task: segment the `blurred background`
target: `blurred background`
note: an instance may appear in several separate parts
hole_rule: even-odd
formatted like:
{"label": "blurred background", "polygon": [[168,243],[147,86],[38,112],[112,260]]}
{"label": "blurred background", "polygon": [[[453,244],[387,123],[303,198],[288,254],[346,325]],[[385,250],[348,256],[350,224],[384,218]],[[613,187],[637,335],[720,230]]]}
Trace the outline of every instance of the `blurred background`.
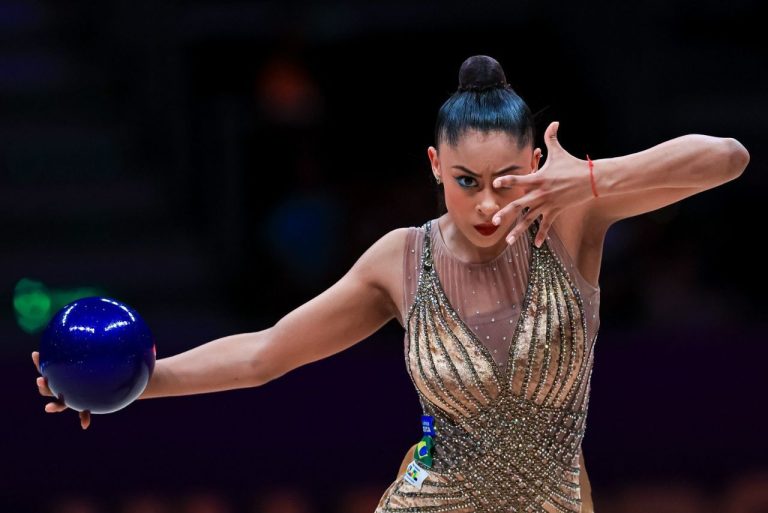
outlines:
{"label": "blurred background", "polygon": [[0,311],[0,381],[4,395],[0,440],[0,511],[55,513],[369,513],[395,475],[406,450],[420,438],[419,402],[404,368],[402,330],[395,320],[368,339],[331,358],[303,367],[261,387],[220,393],[139,401],[116,413],[94,417],[91,428],[82,432],[75,413],[45,414],[30,356],[49,317],[67,302],[85,295],[108,295],[139,310],[156,336],[159,359],[223,336],[264,329],[335,282],[375,240],[395,227],[420,225],[439,213],[427,156],[438,108],[456,88],[459,64],[471,54],[488,54],[501,61],[510,83],[537,114],[537,146],[549,121],[560,120],[560,143],[575,156],[597,159],[635,152],[689,132],[736,138],[751,152],[751,163],[741,178],[661,210],[615,224],[608,233],[601,276],[602,309],[584,451],[597,513],[768,513],[766,278],[760,244],[766,219],[765,116],[768,110],[765,8],[758,1],[542,2],[524,1],[456,3],[408,2],[0,1],[0,276],[4,306]]}

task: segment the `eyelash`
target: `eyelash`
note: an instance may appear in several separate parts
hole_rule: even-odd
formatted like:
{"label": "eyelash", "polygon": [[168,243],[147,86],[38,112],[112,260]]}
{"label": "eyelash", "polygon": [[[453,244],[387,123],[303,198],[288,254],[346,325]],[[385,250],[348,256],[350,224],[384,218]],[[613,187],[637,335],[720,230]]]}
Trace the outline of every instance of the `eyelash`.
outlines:
{"label": "eyelash", "polygon": [[460,176],[456,177],[456,180],[460,187],[467,188],[473,187],[475,185],[470,185],[464,184],[459,180],[466,179],[472,180],[476,182],[476,180],[472,177],[464,175],[465,176]]}

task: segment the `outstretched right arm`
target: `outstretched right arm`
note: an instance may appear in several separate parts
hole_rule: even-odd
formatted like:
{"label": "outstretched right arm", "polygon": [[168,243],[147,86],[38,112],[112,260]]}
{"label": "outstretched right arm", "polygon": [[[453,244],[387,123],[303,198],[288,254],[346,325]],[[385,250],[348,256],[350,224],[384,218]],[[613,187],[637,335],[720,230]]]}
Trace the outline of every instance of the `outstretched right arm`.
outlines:
{"label": "outstretched right arm", "polygon": [[[283,375],[296,368],[339,352],[366,338],[394,317],[399,317],[399,302],[402,295],[402,261],[407,228],[400,228],[386,234],[369,248],[340,280],[316,297],[287,314],[272,327],[258,332],[238,334],[220,338],[173,356],[158,360],[150,381],[140,399],[170,396],[189,395],[258,386]],[[50,403],[45,410],[51,412],[61,411],[67,407],[62,404]],[[52,395],[43,378],[38,383],[41,395]]]}
{"label": "outstretched right arm", "polygon": [[253,372],[259,384],[275,379],[296,368],[335,354],[366,338],[392,319],[399,316],[399,303],[402,296],[402,263],[407,229],[401,228],[390,232],[380,239],[363,254],[345,276],[323,293],[286,315],[264,334],[260,343],[256,345],[253,360]]}

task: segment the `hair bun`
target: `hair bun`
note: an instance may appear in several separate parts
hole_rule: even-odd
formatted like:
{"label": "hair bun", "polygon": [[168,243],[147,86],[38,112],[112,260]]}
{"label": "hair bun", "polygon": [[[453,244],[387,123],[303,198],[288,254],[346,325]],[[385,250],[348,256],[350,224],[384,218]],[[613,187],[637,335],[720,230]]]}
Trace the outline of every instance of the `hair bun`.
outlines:
{"label": "hair bun", "polygon": [[462,64],[459,71],[459,84],[458,91],[482,91],[490,89],[509,87],[503,69],[498,61],[489,56],[483,55],[475,55],[465,60]]}

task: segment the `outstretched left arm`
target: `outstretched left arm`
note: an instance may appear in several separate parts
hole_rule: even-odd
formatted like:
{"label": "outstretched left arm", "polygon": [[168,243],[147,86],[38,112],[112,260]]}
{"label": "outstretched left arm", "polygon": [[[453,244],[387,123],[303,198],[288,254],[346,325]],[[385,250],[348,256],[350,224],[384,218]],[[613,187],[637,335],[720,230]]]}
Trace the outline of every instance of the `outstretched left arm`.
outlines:
{"label": "outstretched left arm", "polygon": [[501,218],[510,215],[516,216],[519,210],[528,209],[507,237],[509,243],[522,234],[535,219],[542,217],[536,240],[537,246],[542,243],[553,221],[562,211],[574,208],[574,216],[602,229],[619,220],[655,210],[697,193],[732,180],[741,174],[749,162],[749,153],[736,139],[715,137],[698,134],[689,134],[669,140],[640,152],[618,157],[593,160],[594,186],[599,197],[594,197],[587,161],[576,158],[561,147],[557,138],[558,122],[553,122],[547,128],[544,138],[548,153],[546,162],[540,170],[526,175],[511,175],[495,178],[494,187],[519,187],[525,192],[522,196],[506,205],[494,217],[494,224],[500,224]]}
{"label": "outstretched left arm", "polygon": [[749,163],[749,152],[734,138],[721,138],[697,134],[691,134],[669,140],[643,151],[619,157],[595,160],[593,170],[598,197],[587,202],[587,215],[598,221],[610,224],[619,220],[655,210],[702,191],[715,187],[738,177]]}

